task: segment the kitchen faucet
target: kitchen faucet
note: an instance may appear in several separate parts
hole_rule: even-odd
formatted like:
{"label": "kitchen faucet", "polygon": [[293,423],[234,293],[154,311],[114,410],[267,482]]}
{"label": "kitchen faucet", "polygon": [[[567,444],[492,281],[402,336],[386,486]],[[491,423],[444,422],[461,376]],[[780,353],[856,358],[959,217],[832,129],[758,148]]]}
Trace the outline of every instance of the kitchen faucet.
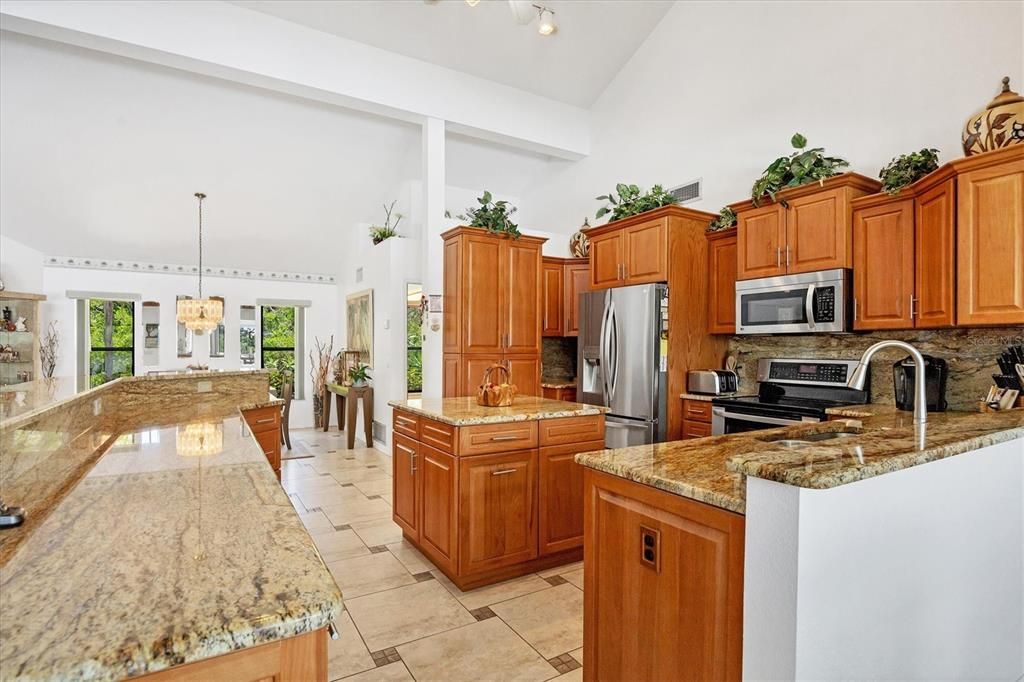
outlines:
{"label": "kitchen faucet", "polygon": [[914,402],[913,419],[915,423],[924,424],[927,420],[927,409],[925,389],[925,363],[922,355],[915,347],[905,342],[896,340],[878,341],[866,349],[858,365],[851,375],[847,383],[848,387],[860,390],[864,388],[870,368],[870,361],[874,354],[885,348],[892,347],[897,347],[909,352],[914,362],[915,369],[914,380]]}

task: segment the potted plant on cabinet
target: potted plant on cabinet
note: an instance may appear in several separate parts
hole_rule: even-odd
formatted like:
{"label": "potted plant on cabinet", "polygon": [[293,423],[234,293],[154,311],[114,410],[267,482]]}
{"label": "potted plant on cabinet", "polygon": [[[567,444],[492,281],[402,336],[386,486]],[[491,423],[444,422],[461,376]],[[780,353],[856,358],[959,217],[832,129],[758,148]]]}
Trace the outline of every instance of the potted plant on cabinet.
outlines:
{"label": "potted plant on cabinet", "polygon": [[625,218],[669,205],[677,204],[677,200],[659,184],[655,184],[648,192],[642,193],[640,186],[618,183],[614,192],[596,197],[597,201],[607,201],[608,205],[601,207],[597,212],[595,217],[599,219],[608,214],[612,214],[608,222],[613,222]]}
{"label": "potted plant on cabinet", "polygon": [[[788,156],[779,157],[769,165],[752,186],[751,196],[754,206],[759,206],[762,198],[767,195],[772,201],[776,201],[776,194],[782,190],[814,182],[822,183],[825,179],[842,173],[839,169],[849,166],[849,162],[841,158],[824,156],[824,148],[813,148],[804,150],[808,141],[801,133],[795,133],[791,139],[791,144],[797,150]],[[787,206],[784,198],[780,203]]]}
{"label": "potted plant on cabinet", "polygon": [[482,228],[494,234],[506,235],[517,240],[521,235],[517,225],[511,221],[511,215],[515,213],[518,209],[505,200],[493,201],[493,197],[490,191],[485,191],[482,196],[477,198],[480,207],[469,207],[464,214],[459,215],[458,219],[467,221],[468,226]]}
{"label": "potted plant on cabinet", "polygon": [[367,386],[368,379],[370,378],[370,366],[360,363],[350,369],[348,374],[352,387],[358,388]]}
{"label": "potted plant on cabinet", "polygon": [[[390,205],[384,204],[385,218],[384,226],[375,225],[371,226],[369,231],[374,245],[379,244],[392,237],[398,236],[397,227],[401,220],[404,216],[400,213],[392,213],[397,200],[393,200]],[[394,214],[394,222],[392,225],[392,218]]]}
{"label": "potted plant on cabinet", "polygon": [[923,148],[919,151],[901,155],[893,159],[880,171],[879,176],[882,181],[882,190],[892,196],[897,195],[901,189],[930,173],[938,168],[938,149]]}
{"label": "potted plant on cabinet", "polygon": [[725,206],[720,211],[718,216],[714,220],[710,221],[707,230],[709,232],[715,232],[727,229],[733,227],[737,224],[737,216],[734,210],[730,206]]}

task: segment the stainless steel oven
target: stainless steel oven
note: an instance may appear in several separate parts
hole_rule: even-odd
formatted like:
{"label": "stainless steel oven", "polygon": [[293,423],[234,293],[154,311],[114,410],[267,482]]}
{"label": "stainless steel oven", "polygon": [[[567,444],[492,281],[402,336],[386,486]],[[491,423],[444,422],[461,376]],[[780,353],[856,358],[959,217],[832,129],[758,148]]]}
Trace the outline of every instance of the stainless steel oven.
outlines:
{"label": "stainless steel oven", "polygon": [[840,333],[849,331],[850,316],[851,280],[850,271],[846,268],[741,281],[736,282],[736,334],[819,333]]}
{"label": "stainless steel oven", "polygon": [[822,421],[820,418],[804,416],[795,418],[787,418],[738,412],[725,407],[714,406],[712,410],[712,434],[719,435],[736,433],[794,425],[805,423],[814,423]]}

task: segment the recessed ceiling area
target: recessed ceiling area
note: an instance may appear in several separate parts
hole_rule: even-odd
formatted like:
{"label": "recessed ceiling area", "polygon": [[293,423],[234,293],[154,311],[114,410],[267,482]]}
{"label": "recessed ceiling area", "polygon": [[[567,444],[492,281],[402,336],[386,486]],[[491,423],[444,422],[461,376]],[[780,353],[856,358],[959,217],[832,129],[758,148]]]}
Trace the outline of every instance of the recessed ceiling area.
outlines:
{"label": "recessed ceiling area", "polygon": [[673,5],[669,0],[547,0],[542,4],[554,10],[559,30],[552,36],[539,36],[536,24],[519,25],[506,0],[483,0],[473,8],[461,0],[426,2],[419,0],[321,2],[317,0],[234,0],[234,4],[341,37],[487,79],[576,106],[589,107]]}

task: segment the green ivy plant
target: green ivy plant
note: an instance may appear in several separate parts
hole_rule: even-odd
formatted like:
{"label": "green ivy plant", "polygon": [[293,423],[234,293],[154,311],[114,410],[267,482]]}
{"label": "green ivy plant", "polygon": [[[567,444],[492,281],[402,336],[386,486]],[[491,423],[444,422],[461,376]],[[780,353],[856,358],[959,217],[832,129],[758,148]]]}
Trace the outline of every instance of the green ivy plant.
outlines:
{"label": "green ivy plant", "polygon": [[902,188],[912,183],[938,168],[938,149],[924,148],[919,151],[901,155],[892,159],[889,164],[882,168],[879,174],[882,184],[882,190],[891,195],[897,195]]}
{"label": "green ivy plant", "polygon": [[359,363],[349,369],[348,376],[350,380],[353,384],[358,384],[365,383],[370,377],[370,368],[367,364]]}
{"label": "green ivy plant", "polygon": [[[387,239],[397,236],[397,227],[401,220],[404,216],[400,213],[392,213],[397,200],[395,200],[389,205],[385,204],[384,208],[386,220],[383,225],[375,225],[371,226],[369,231],[374,245],[379,244]],[[392,225],[392,220],[393,214],[395,218]]]}
{"label": "green ivy plant", "polygon": [[709,222],[709,226],[707,231],[712,232],[726,229],[736,225],[737,221],[736,213],[730,207],[726,206],[721,209],[717,218]]}
{"label": "green ivy plant", "polygon": [[642,193],[638,186],[619,183],[613,192],[596,197],[596,200],[608,202],[609,205],[601,207],[594,216],[598,219],[610,213],[609,223],[658,208],[677,203],[676,199],[664,189],[662,185],[654,184],[648,193]]}
{"label": "green ivy plant", "polygon": [[518,209],[503,200],[495,202],[490,192],[486,191],[477,200],[480,206],[467,208],[465,214],[457,216],[461,220],[467,221],[470,226],[483,228],[493,233],[510,235],[513,239],[518,239],[521,235],[517,225],[511,221],[511,216]]}
{"label": "green ivy plant", "polygon": [[[760,178],[753,183],[751,195],[754,205],[759,207],[761,198],[767,195],[775,202],[777,193],[786,188],[796,187],[815,181],[822,183],[825,179],[841,173],[840,169],[850,165],[846,160],[836,157],[825,156],[823,147],[804,150],[808,140],[802,135],[796,132],[791,139],[792,146],[797,150],[788,156],[778,158],[767,167]],[[784,199],[781,204],[788,207]]]}

